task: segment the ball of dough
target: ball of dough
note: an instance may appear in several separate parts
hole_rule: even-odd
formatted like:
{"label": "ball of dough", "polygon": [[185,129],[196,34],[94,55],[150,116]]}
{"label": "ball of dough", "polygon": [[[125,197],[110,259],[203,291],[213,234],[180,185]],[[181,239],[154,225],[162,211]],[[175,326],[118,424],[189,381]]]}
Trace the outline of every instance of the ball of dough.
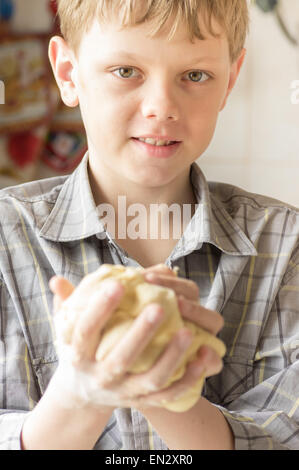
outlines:
{"label": "ball of dough", "polygon": [[[103,264],[93,275],[92,283],[96,287],[105,279],[112,278],[120,282],[124,288],[124,294],[117,309],[107,323],[102,333],[101,339],[96,354],[96,361],[102,361],[114,347],[121,340],[136,318],[149,303],[159,303],[164,311],[164,320],[158,329],[155,335],[147,346],[139,356],[129,371],[134,374],[142,373],[150,369],[178,330],[185,326],[193,332],[193,340],[177,368],[173,374],[162,388],[167,388],[174,382],[180,379],[184,374],[188,363],[195,359],[198,350],[203,344],[212,347],[222,358],[225,353],[225,344],[213,335],[198,327],[193,323],[182,318],[179,310],[175,293],[172,289],[148,283],[143,278],[143,268],[125,267],[121,265],[115,265]],[[179,412],[187,411],[196,403],[201,393],[205,377],[203,375],[193,387],[177,400],[170,402],[164,402],[163,406],[167,409]],[[71,336],[73,326],[69,323],[65,333],[66,342]]]}

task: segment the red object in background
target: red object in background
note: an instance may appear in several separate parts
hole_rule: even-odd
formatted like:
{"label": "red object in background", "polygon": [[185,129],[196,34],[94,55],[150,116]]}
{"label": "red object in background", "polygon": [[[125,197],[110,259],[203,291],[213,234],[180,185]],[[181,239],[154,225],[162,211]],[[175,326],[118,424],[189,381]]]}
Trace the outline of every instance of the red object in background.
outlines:
{"label": "red object in background", "polygon": [[48,7],[51,12],[53,16],[53,29],[52,33],[55,34],[61,34],[59,21],[57,13],[58,9],[57,2],[56,0],[49,0]]}
{"label": "red object in background", "polygon": [[30,132],[24,132],[11,135],[8,139],[8,147],[9,155],[14,162],[18,167],[24,167],[29,164],[34,162],[38,157],[42,142],[40,138]]}
{"label": "red object in background", "polygon": [[56,0],[50,0],[49,3],[49,7],[55,17],[56,13],[57,15],[57,5]]}

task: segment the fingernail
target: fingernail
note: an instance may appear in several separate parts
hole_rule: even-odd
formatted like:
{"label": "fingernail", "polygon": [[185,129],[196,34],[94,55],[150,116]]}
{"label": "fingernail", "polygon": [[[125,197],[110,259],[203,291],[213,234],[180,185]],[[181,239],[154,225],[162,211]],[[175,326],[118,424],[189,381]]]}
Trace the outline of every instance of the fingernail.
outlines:
{"label": "fingernail", "polygon": [[156,306],[150,306],[147,313],[147,318],[148,322],[152,323],[156,323],[161,317],[161,311],[160,307]]}
{"label": "fingernail", "polygon": [[115,282],[117,281],[108,280],[101,286],[104,294],[110,297],[114,295],[115,295],[115,293],[119,291],[119,283]]}
{"label": "fingernail", "polygon": [[144,274],[146,275],[144,276],[146,280],[151,281],[155,280],[156,276],[155,274],[149,273],[148,274]]}

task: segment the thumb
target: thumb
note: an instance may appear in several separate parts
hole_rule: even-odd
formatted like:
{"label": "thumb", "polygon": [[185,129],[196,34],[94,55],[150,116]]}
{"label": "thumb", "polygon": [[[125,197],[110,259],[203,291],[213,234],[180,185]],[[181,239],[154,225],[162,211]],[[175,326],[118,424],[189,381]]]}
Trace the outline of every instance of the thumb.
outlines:
{"label": "thumb", "polygon": [[51,290],[54,294],[54,301],[53,299],[54,311],[55,313],[59,310],[63,301],[67,299],[72,293],[75,289],[75,286],[70,282],[68,280],[61,276],[55,276],[51,278],[49,282],[49,286]]}

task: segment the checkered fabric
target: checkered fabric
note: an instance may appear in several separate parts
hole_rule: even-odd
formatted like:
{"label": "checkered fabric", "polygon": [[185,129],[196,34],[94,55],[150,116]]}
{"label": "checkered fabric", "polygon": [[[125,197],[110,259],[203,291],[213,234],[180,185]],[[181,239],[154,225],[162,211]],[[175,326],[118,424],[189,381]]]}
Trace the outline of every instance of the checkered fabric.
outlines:
{"label": "checkered fabric", "polygon": [[[195,233],[189,225],[165,263],[170,267],[179,266],[179,275],[194,281],[200,288],[200,303],[207,308],[220,312],[226,322],[219,336],[227,346],[223,372],[206,380],[203,395],[221,410],[233,430],[236,449],[299,449],[299,209],[274,199],[251,193],[232,185],[207,181],[195,162],[191,167],[190,178],[199,204],[194,216],[198,229]],[[139,266],[104,230],[93,199],[88,176],[88,153],[77,168],[70,176],[51,178],[0,190],[0,303],[1,307],[0,334],[0,449],[20,449],[20,434],[24,420],[42,396],[57,366],[58,360],[53,342],[52,297],[47,281],[54,275],[62,275],[77,285],[83,277],[105,263]],[[113,413],[94,449],[167,449],[166,445],[140,412],[134,409],[117,408]]]}

